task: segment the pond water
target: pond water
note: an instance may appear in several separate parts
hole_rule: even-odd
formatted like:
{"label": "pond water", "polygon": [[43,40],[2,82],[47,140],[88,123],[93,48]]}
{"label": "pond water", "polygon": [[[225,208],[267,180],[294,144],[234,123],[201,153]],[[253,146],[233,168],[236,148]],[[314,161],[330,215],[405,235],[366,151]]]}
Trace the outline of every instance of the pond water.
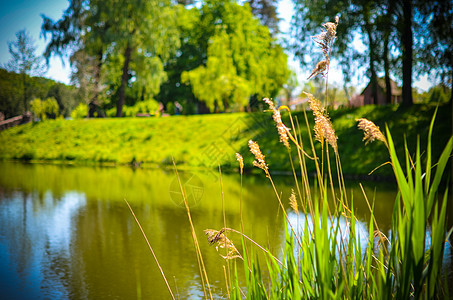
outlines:
{"label": "pond water", "polygon": [[[200,298],[203,294],[199,278],[199,272],[189,224],[174,171],[138,169],[123,167],[81,167],[35,164],[0,163],[0,292],[12,299],[116,298],[129,299],[169,299],[169,293],[150,251],[124,200],[129,202],[141,224],[177,298]],[[209,228],[218,230],[223,227],[222,192],[223,190],[226,226],[240,230],[240,203],[241,187],[239,174],[223,174],[202,172],[180,172],[181,179],[187,191],[192,217],[211,285],[216,299],[226,295],[224,272],[225,261],[220,257],[214,246],[209,245],[202,230]],[[244,175],[242,191],[244,228],[245,233],[259,243],[277,254],[283,245],[285,223],[272,187],[264,176]],[[362,182],[369,199],[375,198],[375,211],[377,220],[383,232],[390,228],[391,214],[396,191],[391,183]],[[349,194],[353,194],[356,214],[365,227],[369,219],[369,210],[357,182],[350,182],[348,186]],[[294,183],[290,177],[273,177],[286,204]],[[230,235],[239,249],[241,244],[239,237]]]}

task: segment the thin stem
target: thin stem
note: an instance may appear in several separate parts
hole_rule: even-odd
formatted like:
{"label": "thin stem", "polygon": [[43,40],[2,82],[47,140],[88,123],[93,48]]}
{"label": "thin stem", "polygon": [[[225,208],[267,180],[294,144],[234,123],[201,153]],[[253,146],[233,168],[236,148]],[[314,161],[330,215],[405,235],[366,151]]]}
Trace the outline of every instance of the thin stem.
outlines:
{"label": "thin stem", "polygon": [[268,170],[265,170],[266,174],[266,175],[269,179],[279,202],[281,208],[285,217],[285,218],[289,225],[291,229],[291,230],[300,246],[302,249],[302,245],[298,235],[296,233],[289,219],[287,214],[280,197],[275,186],[270,174]]}
{"label": "thin stem", "polygon": [[130,205],[126,199],[124,199],[134,218],[137,224],[140,229],[143,236],[153,256],[164,280],[168,290],[173,300],[174,299],[175,299],[174,295],[170,287],[166,277],[162,268],[160,265],[160,264],[146,235],[139,221]]}
{"label": "thin stem", "polygon": [[207,286],[210,299],[214,299],[213,298],[208,278],[201,251],[199,245],[192,219],[191,217],[189,205],[188,204],[185,190],[181,182],[174,160],[173,161],[174,169],[177,177],[181,192],[185,206],[189,221],[191,227],[191,231],[195,249],[197,256],[198,263],[204,294],[206,299],[208,299],[205,284],[205,280]]}
{"label": "thin stem", "polygon": [[256,246],[266,253],[270,255],[274,260],[284,267],[285,267],[283,263],[270,252],[264,248],[252,239],[243,233],[231,228],[222,228],[226,231],[230,231],[239,234],[244,238],[245,238],[251,242]]}
{"label": "thin stem", "polygon": [[[224,228],[226,228],[226,218],[225,209],[224,192],[223,187],[222,174],[220,164],[219,166],[220,185],[221,190],[222,202],[222,206],[223,218]],[[231,281],[229,276],[230,274],[229,256],[229,252],[228,250],[226,254],[227,258],[228,277],[227,284],[227,292],[228,290],[228,285],[231,285]],[[226,239],[224,242],[225,250],[226,248]],[[228,299],[229,297],[229,291],[228,293]]]}

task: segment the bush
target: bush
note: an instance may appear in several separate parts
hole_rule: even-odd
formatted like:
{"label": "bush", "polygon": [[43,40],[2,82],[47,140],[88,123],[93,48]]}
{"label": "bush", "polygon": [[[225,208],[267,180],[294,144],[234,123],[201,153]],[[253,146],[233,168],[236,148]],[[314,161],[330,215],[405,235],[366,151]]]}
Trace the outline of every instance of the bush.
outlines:
{"label": "bush", "polygon": [[[137,102],[135,105],[131,106],[123,106],[123,116],[126,117],[136,117],[138,113],[139,114],[149,114],[153,116],[159,116],[160,114],[160,110],[159,112],[160,107],[158,102],[152,99],[149,100]],[[106,113],[107,117],[115,117],[116,115],[116,110],[117,112],[116,106],[112,108],[107,110]]]}
{"label": "bush", "polygon": [[41,99],[37,98],[36,98],[30,102],[31,109],[35,117],[41,120],[45,120],[49,118],[53,119],[57,118],[60,114],[59,113],[59,108],[58,103],[55,98],[51,97],[43,101]]}
{"label": "bush", "polygon": [[142,114],[159,115],[159,103],[152,99],[150,100],[137,102],[134,106],[125,106],[123,110],[123,112],[124,116],[129,117],[134,117],[138,115],[136,114]]}
{"label": "bush", "polygon": [[72,120],[73,119],[79,119],[86,118],[87,116],[88,107],[87,106],[85,103],[80,103],[71,113]]}

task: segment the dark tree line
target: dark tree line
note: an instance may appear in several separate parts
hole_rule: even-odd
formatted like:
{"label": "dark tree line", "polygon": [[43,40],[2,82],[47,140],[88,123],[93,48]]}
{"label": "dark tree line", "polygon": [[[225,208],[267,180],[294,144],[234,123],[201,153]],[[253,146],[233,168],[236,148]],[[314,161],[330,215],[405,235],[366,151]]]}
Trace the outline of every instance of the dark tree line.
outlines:
{"label": "dark tree line", "polygon": [[[318,32],[321,23],[333,20],[336,15],[340,15],[340,23],[337,29],[338,37],[334,45],[333,56],[340,61],[346,85],[350,81],[354,68],[360,65],[368,65],[367,74],[371,83],[373,94],[376,95],[378,73],[384,73],[386,88],[386,99],[389,104],[391,100],[390,75],[395,76],[402,81],[403,104],[409,105],[413,104],[412,93],[412,83],[413,77],[432,72],[447,85],[451,86],[452,71],[453,27],[453,6],[452,1],[414,0],[359,0],[340,2],[331,0],[321,1],[294,0],[296,11],[293,19],[292,34],[293,38],[292,49],[303,65],[310,64],[312,43],[310,37]],[[353,48],[353,40],[359,37],[368,49],[365,53],[360,53]]]}
{"label": "dark tree line", "polygon": [[[58,104],[60,113],[64,116],[69,116],[72,110],[76,107],[80,100],[77,89],[74,87],[53,81],[53,80],[41,77],[32,77],[26,74],[25,75],[18,73],[5,70],[0,68],[0,86],[2,87],[0,90],[0,110],[5,116],[5,118],[10,118],[22,114],[30,109],[29,102],[36,98],[44,100],[48,98],[55,98]],[[23,90],[22,85],[24,76],[27,84],[26,94],[27,104],[26,108],[23,99]]]}

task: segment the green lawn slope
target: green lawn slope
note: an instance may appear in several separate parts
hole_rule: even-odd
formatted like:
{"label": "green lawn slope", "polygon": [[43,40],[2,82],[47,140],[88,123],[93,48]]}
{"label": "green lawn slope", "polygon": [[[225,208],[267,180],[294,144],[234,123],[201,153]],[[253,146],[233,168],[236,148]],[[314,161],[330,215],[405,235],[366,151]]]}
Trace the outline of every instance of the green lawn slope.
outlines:
{"label": "green lawn slope", "polygon": [[[290,164],[286,148],[280,143],[270,112],[248,114],[244,113],[165,117],[159,118],[86,119],[80,120],[51,120],[44,122],[26,124],[0,132],[0,160],[13,160],[40,161],[85,164],[140,164],[144,167],[168,166],[172,164],[172,157],[181,168],[204,168],[214,171],[220,163],[224,169],[236,169],[235,153],[240,152],[244,157],[247,168],[252,169],[253,156],[248,152],[247,141],[252,139],[258,142],[272,171],[290,171]],[[366,146],[362,143],[363,133],[357,129],[356,119],[364,117],[373,121],[384,131],[387,123],[392,133],[398,148],[403,150],[405,138],[409,148],[414,152],[418,135],[423,146],[426,142],[429,124],[435,110],[435,105],[414,105],[409,108],[390,106],[369,106],[331,111],[330,115],[338,137],[338,144],[344,175],[364,175],[388,160],[388,154],[384,145],[378,141]],[[438,157],[451,134],[451,105],[442,105],[439,109],[434,128],[433,148],[434,156]],[[308,133],[303,112],[292,114],[299,121],[305,148],[309,149]],[[372,174],[385,176],[392,173],[388,164]],[[314,126],[311,112],[307,112],[310,126]],[[289,126],[287,115],[285,123]],[[314,167],[309,162],[309,168]],[[295,158],[295,151],[291,151]]]}

